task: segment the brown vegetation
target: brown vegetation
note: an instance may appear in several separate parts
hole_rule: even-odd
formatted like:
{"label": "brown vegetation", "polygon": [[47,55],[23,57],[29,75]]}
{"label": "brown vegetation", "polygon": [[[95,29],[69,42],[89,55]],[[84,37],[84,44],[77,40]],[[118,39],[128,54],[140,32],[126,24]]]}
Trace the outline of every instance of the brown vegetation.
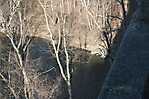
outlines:
{"label": "brown vegetation", "polygon": [[[0,60],[0,81],[1,85],[0,98],[9,99],[13,98],[18,99],[32,99],[36,98],[43,99],[67,99],[69,96],[69,99],[94,99],[99,91],[101,87],[105,77],[107,70],[108,72],[109,65],[105,64],[105,58],[107,58],[111,52],[111,48],[113,41],[118,29],[119,29],[126,13],[121,13],[126,9],[122,7],[123,3],[118,3],[113,0],[104,1],[106,0],[97,0],[93,1],[87,0],[26,0],[8,0],[8,2],[4,2],[5,0],[0,1],[1,5],[0,28],[0,55],[1,53]],[[90,90],[95,92],[88,95]],[[80,80],[85,79],[82,81]]]}

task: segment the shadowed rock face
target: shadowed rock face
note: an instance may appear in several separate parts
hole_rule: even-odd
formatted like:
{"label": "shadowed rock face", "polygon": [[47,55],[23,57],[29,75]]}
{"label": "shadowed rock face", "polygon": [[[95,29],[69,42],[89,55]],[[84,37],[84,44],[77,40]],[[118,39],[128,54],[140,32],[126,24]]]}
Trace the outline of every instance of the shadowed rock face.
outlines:
{"label": "shadowed rock face", "polygon": [[149,99],[149,74],[146,78],[144,85],[144,89],[142,99]]}
{"label": "shadowed rock face", "polygon": [[142,17],[143,15],[143,20],[145,23],[149,23],[149,0],[142,0],[141,5]]}
{"label": "shadowed rock face", "polygon": [[140,4],[138,9],[134,14],[128,27],[120,45],[119,51],[115,60],[115,61],[112,66],[105,81],[105,83],[99,95],[98,99],[142,99],[144,87],[144,82],[149,72],[149,63],[148,58],[149,60],[149,43],[148,45],[149,39],[149,24],[148,18],[149,20],[149,13],[148,15],[149,9],[149,1],[147,0],[140,0],[138,3]]}

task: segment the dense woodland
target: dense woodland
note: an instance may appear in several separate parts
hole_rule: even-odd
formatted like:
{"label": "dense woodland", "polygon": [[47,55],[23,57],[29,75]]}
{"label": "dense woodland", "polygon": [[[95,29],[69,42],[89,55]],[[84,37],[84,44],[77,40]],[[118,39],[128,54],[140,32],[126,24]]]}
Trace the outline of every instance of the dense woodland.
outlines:
{"label": "dense woodland", "polygon": [[[117,79],[111,79],[119,84],[122,84],[116,75],[111,73],[116,72],[122,74],[112,68],[117,68],[118,64],[120,68],[122,63],[126,64],[129,63],[124,56],[123,61],[120,60],[122,54],[130,55],[133,53],[126,53],[130,49],[134,47],[128,44],[132,43],[131,41],[125,44],[125,42],[129,41],[128,31],[133,31],[133,27],[138,26],[132,23],[143,21],[143,26],[148,23],[148,19],[149,15],[147,15],[149,2],[145,0],[73,0],[0,0],[0,99],[99,99],[131,99],[130,97],[126,98],[122,95],[120,96],[124,98],[117,97],[109,98],[111,94],[105,91],[111,84],[107,82],[112,82],[110,77],[117,77]],[[143,86],[141,95],[144,99],[148,93],[148,80],[142,80]],[[144,78],[144,73],[148,73],[148,69],[145,69],[141,63],[146,63],[142,61],[140,64],[144,70],[139,75]],[[139,48],[142,43],[140,38],[135,39],[133,38],[129,38],[140,42],[137,43]],[[142,13],[136,12],[137,8]],[[124,71],[123,67],[119,71]],[[145,50],[137,50],[145,52]],[[148,36],[143,36],[143,39]],[[139,98],[131,98],[134,99],[141,99]],[[147,79],[146,75],[144,79]],[[126,36],[128,39],[125,40]],[[141,30],[139,29],[135,31]]]}

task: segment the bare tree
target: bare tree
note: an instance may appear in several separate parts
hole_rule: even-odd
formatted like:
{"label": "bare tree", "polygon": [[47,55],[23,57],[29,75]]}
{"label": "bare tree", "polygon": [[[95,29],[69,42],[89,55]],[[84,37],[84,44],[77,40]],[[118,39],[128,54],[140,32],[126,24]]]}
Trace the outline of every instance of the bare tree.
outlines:
{"label": "bare tree", "polygon": [[[24,93],[25,98],[28,99],[32,97],[31,92],[31,88],[30,83],[26,70],[26,64],[27,58],[28,48],[32,39],[30,36],[30,35],[27,30],[27,26],[24,19],[25,19],[25,17],[23,11],[24,10],[22,5],[23,3],[24,2],[20,0],[16,1],[14,0],[10,0],[8,1],[9,9],[8,7],[10,13],[9,14],[8,16],[4,18],[2,25],[1,33],[2,33],[9,39],[11,47],[13,48],[9,51],[11,52],[9,57],[11,61],[15,61],[13,63],[15,64],[16,62],[15,68],[17,68],[20,72],[19,76],[20,75],[23,75],[23,79]],[[8,86],[11,90],[16,99],[19,99],[19,94],[15,94],[17,93],[15,89],[14,90],[8,82]],[[1,74],[1,76],[6,83],[7,79]],[[13,58],[15,59],[12,59]]]}
{"label": "bare tree", "polygon": [[[62,27],[62,31],[59,27],[59,30],[58,39],[59,37],[57,47],[55,41],[53,38],[53,34],[52,31],[50,27],[48,16],[45,4],[44,4],[39,0],[39,2],[43,10],[44,15],[46,23],[46,26],[49,33],[50,38],[54,51],[55,55],[60,71],[61,74],[63,78],[66,83],[68,88],[69,98],[70,99],[72,99],[71,86],[71,75],[69,61],[69,57],[67,47],[66,37],[66,33],[64,32],[67,32],[63,29],[65,29],[63,25],[62,25],[61,29]],[[64,68],[64,67],[61,62],[59,55],[60,47],[61,43],[61,39],[63,42],[63,44],[66,62],[66,74]],[[64,24],[65,26],[66,22],[65,24],[66,20],[66,16],[65,16],[63,17],[62,18],[62,24]],[[65,5],[63,5],[63,0],[60,4],[61,7]],[[61,38],[62,35],[63,39],[63,41]],[[62,7],[61,9],[63,9]]]}
{"label": "bare tree", "polygon": [[[72,85],[71,81],[72,71],[70,66],[73,56],[71,56],[71,49],[73,36],[79,34],[76,39],[80,40],[78,44],[81,50],[82,48],[88,51],[88,43],[90,43],[89,36],[92,36],[92,32],[100,35],[98,40],[99,46],[99,52],[103,57],[110,53],[110,49],[113,42],[113,40],[122,20],[125,18],[126,12],[125,6],[123,1],[125,0],[119,1],[121,5],[121,9],[123,9],[123,13],[118,14],[114,11],[116,6],[114,0],[107,0],[109,1],[101,0],[97,0],[93,1],[87,0],[60,0],[62,1],[56,0],[57,1],[51,0],[37,0],[39,1],[34,0],[29,2],[37,2],[34,4],[30,4],[26,5],[30,0],[8,0],[8,12],[5,16],[5,13],[3,14],[4,18],[2,18],[1,27],[1,33],[6,36],[9,41],[10,47],[8,53],[8,58],[7,56],[8,64],[14,69],[10,70],[7,69],[9,78],[13,78],[12,73],[9,73],[13,70],[17,76],[23,78],[19,79],[24,88],[20,87],[23,94],[27,99],[33,98],[34,89],[37,89],[33,83],[37,84],[40,76],[45,74],[55,69],[54,67],[41,73],[35,73],[31,76],[27,69],[29,59],[27,58],[30,56],[29,49],[31,43],[34,35],[38,37],[44,35],[50,41],[49,48],[52,44],[52,48],[50,48],[52,54],[56,59],[57,63],[59,67],[60,73],[68,88],[69,99],[72,99]],[[14,87],[16,83],[15,81],[12,85],[13,79],[9,80],[3,72],[0,75],[4,82],[9,82],[8,87],[11,91],[14,97],[19,98],[19,94],[22,94],[19,92]],[[79,57],[79,62],[82,62],[81,55],[77,55],[74,57]],[[36,6],[32,11],[28,11],[33,8],[30,6],[32,5]],[[53,93],[55,90],[48,91]],[[33,34],[38,32],[42,34]],[[60,81],[58,80],[57,84],[59,85]],[[46,31],[47,35],[43,34]],[[90,56],[85,56],[86,59]],[[75,54],[81,54],[80,52]],[[59,86],[55,86],[56,89]],[[40,7],[37,5],[40,4]],[[37,81],[33,81],[33,79]],[[37,14],[36,12],[37,9]],[[48,96],[51,97],[53,96]]]}

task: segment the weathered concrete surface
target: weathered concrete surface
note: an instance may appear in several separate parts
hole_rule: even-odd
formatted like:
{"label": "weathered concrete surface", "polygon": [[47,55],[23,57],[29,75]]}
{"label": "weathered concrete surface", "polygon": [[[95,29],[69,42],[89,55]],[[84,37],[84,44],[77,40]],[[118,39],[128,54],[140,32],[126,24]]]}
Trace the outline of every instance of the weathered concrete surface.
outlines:
{"label": "weathered concrete surface", "polygon": [[[149,4],[148,0],[141,0],[144,2],[139,5],[141,7],[143,7],[139,9],[138,10],[133,17],[128,27],[119,49],[119,51],[116,58],[114,63],[111,68],[108,74],[103,87],[99,95],[98,99],[142,99],[142,95],[144,87],[144,82],[148,73],[149,73],[149,43],[148,45],[149,39],[149,26],[148,22],[149,16],[149,10],[147,10],[149,7],[147,7]],[[148,8],[144,8],[145,6]]]}

